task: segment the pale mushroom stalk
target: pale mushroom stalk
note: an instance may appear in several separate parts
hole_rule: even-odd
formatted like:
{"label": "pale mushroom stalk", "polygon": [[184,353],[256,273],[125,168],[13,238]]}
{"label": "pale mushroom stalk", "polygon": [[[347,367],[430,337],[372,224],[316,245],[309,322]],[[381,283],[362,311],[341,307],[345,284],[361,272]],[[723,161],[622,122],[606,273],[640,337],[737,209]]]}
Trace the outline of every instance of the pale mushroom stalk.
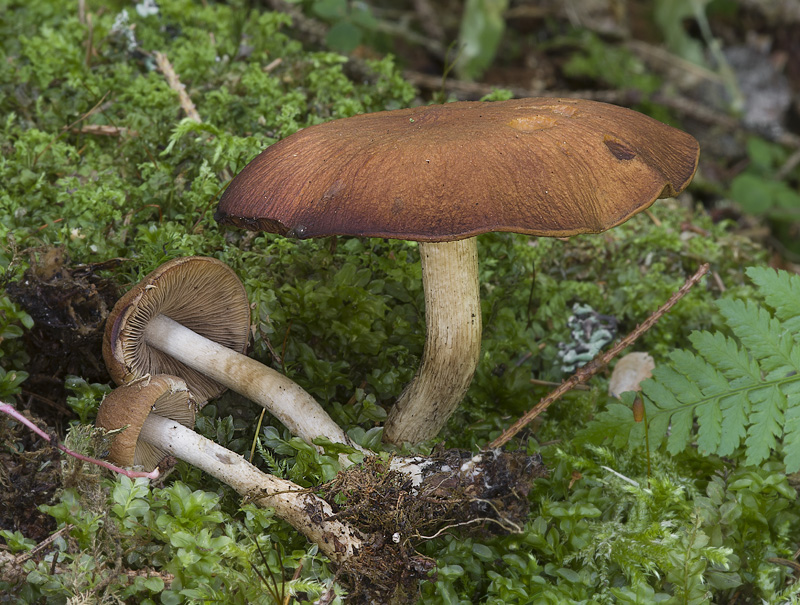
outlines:
{"label": "pale mushroom stalk", "polygon": [[259,506],[274,508],[276,515],[294,527],[319,547],[321,551],[335,562],[341,563],[351,557],[361,549],[362,541],[354,529],[341,522],[330,518],[335,514],[328,503],[294,483],[262,472],[239,455],[223,447],[176,422],[151,413],[142,425],[139,438],[200,469],[230,486],[245,498]]}
{"label": "pale mushroom stalk", "polygon": [[158,315],[151,319],[144,331],[145,342],[208,377],[266,408],[294,435],[310,444],[314,438],[325,437],[333,442],[353,445],[345,433],[311,395],[289,378],[255,360],[204,337],[163,315]]}
{"label": "pale mushroom stalk", "polygon": [[[313,397],[289,378],[245,355],[250,329],[250,309],[245,290],[237,275],[223,262],[207,257],[184,257],[168,261],[146,276],[117,302],[108,318],[103,345],[103,355],[112,378],[121,385],[143,377],[164,374],[179,376],[185,380],[200,405],[230,388],[266,408],[295,435],[307,442],[323,437],[333,442],[353,445],[344,432]],[[351,464],[343,453],[339,460],[345,465]]]}
{"label": "pale mushroom stalk", "polygon": [[320,547],[323,552],[335,561],[342,561],[355,554],[362,544],[359,535],[348,526],[332,519],[333,512],[326,502],[293,483],[265,474],[236,454],[193,431],[196,403],[185,381],[175,376],[160,374],[128,382],[107,395],[98,408],[96,426],[112,432],[108,455],[110,461],[123,466],[140,466],[149,471],[154,469],[170,454],[195,466],[231,486],[240,494],[261,506],[274,507],[277,516],[287,521]]}
{"label": "pale mushroom stalk", "polygon": [[453,242],[419,243],[425,299],[426,337],[421,364],[413,380],[405,389],[390,412],[385,425],[384,439],[391,443],[418,443],[435,437],[458,406],[469,387],[479,360],[481,340],[481,318],[476,237],[471,237]]}

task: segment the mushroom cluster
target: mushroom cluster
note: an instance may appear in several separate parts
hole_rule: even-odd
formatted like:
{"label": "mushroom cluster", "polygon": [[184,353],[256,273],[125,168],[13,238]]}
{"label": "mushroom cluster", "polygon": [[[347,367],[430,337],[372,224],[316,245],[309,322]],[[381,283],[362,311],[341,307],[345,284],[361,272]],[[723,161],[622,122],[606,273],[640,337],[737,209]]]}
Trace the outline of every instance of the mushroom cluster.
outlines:
{"label": "mushroom cluster", "polygon": [[[421,442],[437,435],[466,393],[478,362],[482,337],[476,235],[490,231],[511,231],[538,236],[564,236],[599,232],[620,224],[661,197],[674,196],[688,185],[696,169],[699,149],[693,137],[631,110],[589,101],[554,99],[523,99],[496,103],[456,103],[363,115],[309,127],[269,147],[242,170],[222,196],[216,215],[218,222],[300,238],[340,235],[410,239],[419,242],[425,298],[426,340],[419,371],[391,409],[383,438],[394,444]],[[115,438],[111,454],[118,463],[154,467],[167,453],[189,462],[269,507],[305,534],[336,562],[361,549],[362,536],[334,518],[327,503],[289,483],[261,472],[239,456],[191,431],[195,408],[227,387],[264,406],[295,435],[310,443],[319,436],[357,448],[317,401],[288,377],[246,356],[250,315],[244,287],[230,268],[212,258],[190,257],[167,262],[120,299],[107,323],[103,353],[113,379],[121,386],[103,401],[97,422],[108,429],[128,428]],[[410,485],[419,485],[424,459],[396,460],[391,467],[410,476]],[[456,472],[475,477],[484,461],[477,455]],[[344,467],[352,462],[345,456],[339,456]]]}
{"label": "mushroom cluster", "polygon": [[[97,426],[109,431],[123,430],[114,435],[108,459],[119,466],[137,466],[151,472],[169,455],[193,465],[225,483],[258,505],[274,508],[276,515],[300,531],[334,562],[345,563],[362,550],[362,538],[357,530],[335,519],[330,504],[296,484],[264,473],[238,455],[193,431],[196,410],[229,387],[267,408],[296,435],[309,442],[318,437],[352,445],[344,432],[306,391],[283,375],[243,354],[247,347],[250,325],[250,310],[244,288],[235,273],[224,263],[208,257],[187,257],[170,260],[145,277],[117,302],[107,320],[103,351],[108,371],[119,387],[103,399],[97,414]],[[352,464],[346,455],[339,456],[343,465]]]}
{"label": "mushroom cluster", "polygon": [[108,318],[103,343],[103,355],[110,374],[118,385],[150,375],[174,374],[185,380],[199,401],[204,402],[229,388],[266,408],[295,435],[309,443],[318,437],[325,437],[333,442],[353,445],[342,430],[312,396],[285,376],[245,355],[250,331],[250,308],[243,285],[232,269],[217,259],[196,256],[173,259],[150,273],[117,302]]}

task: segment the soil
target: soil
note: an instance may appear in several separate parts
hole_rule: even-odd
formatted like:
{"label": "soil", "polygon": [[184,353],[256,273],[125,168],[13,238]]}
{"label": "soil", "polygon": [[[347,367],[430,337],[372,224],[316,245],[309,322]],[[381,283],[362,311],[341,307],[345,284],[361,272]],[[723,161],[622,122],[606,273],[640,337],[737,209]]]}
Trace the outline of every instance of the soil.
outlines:
{"label": "soil", "polygon": [[[49,405],[49,415],[56,411],[62,415],[70,415],[65,405],[66,395],[63,385],[66,375],[78,375],[90,382],[106,383],[110,380],[101,356],[101,344],[106,317],[118,297],[117,287],[112,281],[99,275],[97,271],[119,265],[120,258],[93,265],[72,265],[62,248],[52,247],[29,251],[32,264],[20,280],[7,285],[5,292],[34,319],[34,328],[25,331],[23,340],[27,353],[31,360],[26,369],[31,374],[25,384],[26,394],[32,397],[37,412],[42,404]],[[59,418],[52,426],[59,426],[65,418]]]}
{"label": "soil", "polygon": [[[0,486],[0,528],[12,531],[18,531],[26,537],[37,542],[44,540],[57,526],[54,518],[38,509],[39,505],[52,504],[56,493],[61,485],[61,452],[40,439],[30,431],[18,423],[13,423],[4,416],[0,419]],[[46,430],[44,423],[38,421],[38,425]]]}
{"label": "soil", "polygon": [[[24,333],[23,342],[30,361],[25,370],[31,374],[26,382],[18,409],[47,432],[57,431],[62,437],[67,422],[76,417],[66,405],[65,377],[72,373],[93,382],[110,382],[100,355],[102,334],[106,317],[117,296],[117,290],[113,282],[98,275],[96,271],[118,263],[117,259],[101,265],[72,265],[60,247],[30,250],[31,266],[19,281],[7,284],[5,292],[31,315],[36,325]],[[53,504],[62,484],[62,453],[7,416],[1,416],[0,424],[0,528],[21,533],[28,539],[41,543],[56,527],[55,519],[39,510],[40,505]]]}

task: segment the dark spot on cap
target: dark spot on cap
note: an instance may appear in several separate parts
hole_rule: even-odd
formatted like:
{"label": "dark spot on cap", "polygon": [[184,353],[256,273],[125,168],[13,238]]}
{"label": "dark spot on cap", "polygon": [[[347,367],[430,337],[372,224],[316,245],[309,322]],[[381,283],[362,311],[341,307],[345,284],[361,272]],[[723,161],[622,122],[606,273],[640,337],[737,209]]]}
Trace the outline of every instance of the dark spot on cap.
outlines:
{"label": "dark spot on cap", "polygon": [[636,152],[628,147],[621,141],[615,138],[606,135],[604,142],[616,159],[621,160],[628,161],[636,158]]}

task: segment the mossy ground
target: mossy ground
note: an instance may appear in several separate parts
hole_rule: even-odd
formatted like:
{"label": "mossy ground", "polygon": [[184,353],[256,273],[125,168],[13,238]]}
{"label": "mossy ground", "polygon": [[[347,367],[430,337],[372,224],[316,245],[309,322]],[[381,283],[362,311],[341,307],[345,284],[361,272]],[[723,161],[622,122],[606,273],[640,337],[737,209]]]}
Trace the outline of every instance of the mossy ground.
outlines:
{"label": "mossy ground", "polygon": [[[140,16],[128,5],[88,3],[85,17],[63,0],[0,1],[0,264],[5,291],[0,300],[0,395],[63,434],[69,424],[89,424],[110,382],[101,365],[96,329],[111,297],[169,258],[193,253],[220,258],[241,275],[253,307],[252,356],[286,373],[318,399],[358,443],[378,449],[385,411],[415,372],[423,345],[424,307],[417,250],[410,242],[350,238],[300,241],[218,228],[212,218],[215,201],[225,182],[266,145],[318,121],[423,102],[389,58],[368,62],[367,77],[354,78],[345,57],[302,46],[287,17],[244,4],[162,0],[158,15]],[[603,439],[580,443],[572,438],[608,402],[603,375],[585,392],[572,392],[514,442],[518,453],[542,456],[551,474],[537,480],[525,499],[531,509],[519,530],[492,535],[450,529],[432,539],[417,538],[407,545],[421,561],[435,561],[435,575],[409,590],[429,603],[618,603],[789,602],[795,593],[789,568],[773,561],[793,558],[800,526],[796,495],[777,457],[758,468],[745,467],[738,458],[704,457],[692,449],[675,456],[655,450],[648,464],[642,450],[615,447]],[[8,499],[1,532],[6,554],[23,555],[57,526],[72,526],[0,579],[1,600],[12,602],[273,603],[291,593],[297,602],[340,598],[343,588],[329,562],[292,529],[184,463],[158,485],[109,477],[91,488],[59,478],[59,463],[49,450],[3,420],[4,497]],[[716,223],[698,206],[691,191],[677,201],[666,201],[607,234],[559,240],[493,233],[479,238],[484,339],[479,369],[465,402],[441,435],[444,444],[474,450],[487,444],[546,391],[529,379],[561,380],[557,345],[570,339],[567,321],[575,301],[616,318],[621,333],[627,332],[673,293],[701,261],[711,263],[713,273],[637,344],[661,362],[673,348],[685,346],[690,331],[723,326],[712,302],[723,293],[749,295],[743,267],[766,262],[766,253],[725,222]],[[309,487],[337,480],[336,451],[322,456],[267,419],[259,431],[256,407],[230,392],[203,409],[196,430],[245,456],[258,436],[256,464]],[[154,66],[154,51],[167,54],[203,122],[186,120],[177,95]],[[42,504],[34,528],[20,511]],[[72,440],[85,449],[88,438],[73,428]],[[30,496],[39,489],[46,503]]]}

